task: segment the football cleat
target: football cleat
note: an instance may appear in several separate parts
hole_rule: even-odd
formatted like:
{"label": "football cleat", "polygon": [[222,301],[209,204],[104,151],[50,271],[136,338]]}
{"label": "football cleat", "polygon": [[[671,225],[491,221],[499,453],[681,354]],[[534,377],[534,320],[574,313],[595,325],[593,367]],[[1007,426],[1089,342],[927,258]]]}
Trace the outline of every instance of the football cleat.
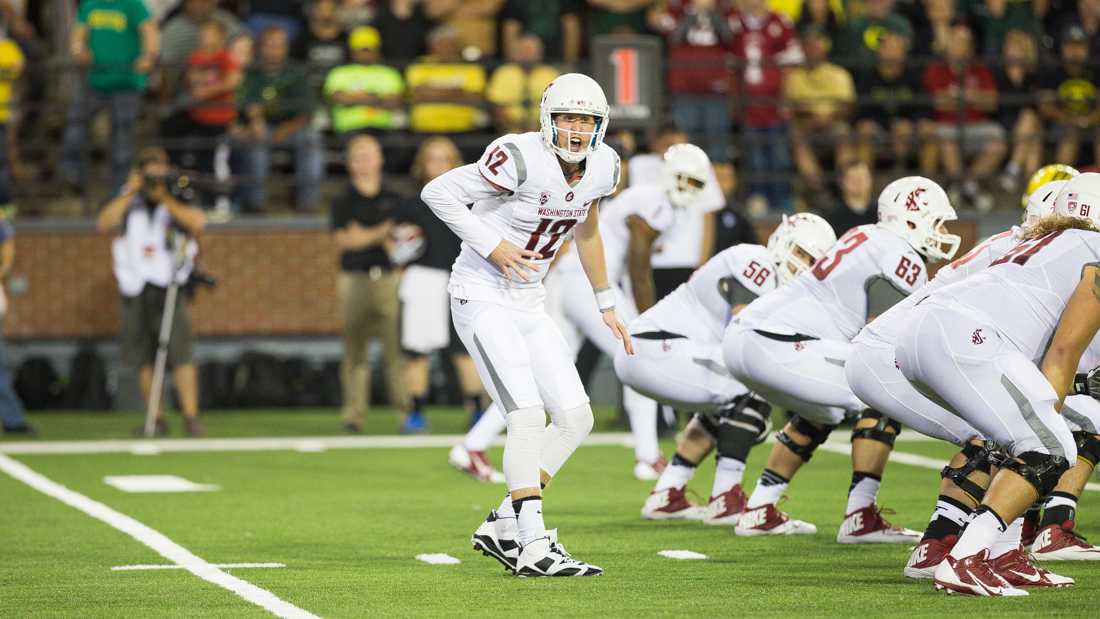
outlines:
{"label": "football cleat", "polygon": [[918,542],[922,534],[916,531],[901,527],[894,526],[882,517],[883,509],[876,505],[870,505],[846,515],[845,519],[840,526],[837,536],[837,542],[844,544],[865,544],[869,543],[888,544],[905,544]]}
{"label": "football cleat", "polygon": [[451,448],[448,457],[449,464],[456,469],[469,475],[480,481],[492,483],[504,483],[504,476],[491,465],[484,451],[470,451],[460,444]]}
{"label": "football cleat", "polygon": [[1075,582],[1073,578],[1058,575],[1043,568],[1036,566],[1021,546],[1020,547],[1001,555],[991,561],[993,571],[1011,585],[1015,587],[1065,587],[1073,585]]}
{"label": "football cleat", "polygon": [[657,461],[651,462],[637,461],[634,467],[633,473],[636,479],[644,481],[654,481],[658,479],[667,466],[667,460],[660,456]]}
{"label": "football cleat", "polygon": [[498,561],[510,572],[514,573],[519,555],[519,545],[516,540],[517,530],[516,518],[499,518],[495,510],[490,512],[488,516],[473,534],[471,540],[474,549]]}
{"label": "football cleat", "polygon": [[706,508],[703,519],[704,524],[711,525],[717,525],[736,526],[747,503],[747,498],[739,483],[726,492],[711,498]]}
{"label": "football cleat", "polygon": [[735,529],[735,534],[739,536],[782,535],[809,535],[816,534],[817,530],[816,526],[807,522],[792,519],[786,514],[778,509],[776,504],[768,504],[754,509],[747,509],[743,512]]}
{"label": "football cleat", "polygon": [[1073,520],[1060,524],[1048,525],[1039,531],[1034,542],[1031,546],[1031,552],[1036,560],[1100,560],[1100,547],[1094,546],[1090,544],[1074,530]]}
{"label": "football cleat", "polygon": [[521,548],[516,566],[515,575],[519,577],[560,577],[583,576],[597,576],[603,573],[602,568],[575,559],[559,544],[553,541],[549,536],[537,539]]}
{"label": "football cleat", "polygon": [[954,535],[950,535],[942,539],[933,539],[923,540],[914,548],[903,572],[906,577],[918,580],[932,580],[937,566],[943,561],[955,544],[958,538]]}
{"label": "football cleat", "polygon": [[988,548],[960,560],[948,555],[936,569],[934,575],[935,588],[950,593],[959,593],[980,596],[1027,596],[1028,592],[1012,586],[993,571],[990,561]]}
{"label": "football cleat", "polygon": [[701,520],[704,516],[704,508],[689,501],[685,495],[686,486],[652,491],[647,498],[641,510],[642,518],[653,520],[680,519],[689,520]]}

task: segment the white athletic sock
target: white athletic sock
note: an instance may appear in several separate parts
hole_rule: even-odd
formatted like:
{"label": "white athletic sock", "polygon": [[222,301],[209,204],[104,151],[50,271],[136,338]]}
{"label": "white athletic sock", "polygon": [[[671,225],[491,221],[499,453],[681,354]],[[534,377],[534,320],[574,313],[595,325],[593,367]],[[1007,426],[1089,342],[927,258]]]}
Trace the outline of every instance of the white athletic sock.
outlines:
{"label": "white athletic sock", "polygon": [[518,526],[517,541],[522,546],[528,544],[541,537],[545,536],[545,527],[542,512],[542,498],[524,499],[520,504],[520,508],[518,516]]}
{"label": "white athletic sock", "polygon": [[623,386],[623,406],[629,418],[634,442],[635,460],[647,463],[655,463],[660,457],[657,429],[657,403],[635,391],[631,387]]}
{"label": "white athletic sock", "polygon": [[996,513],[988,509],[980,508],[984,511],[975,512],[976,515],[965,528],[957,543],[950,552],[950,556],[959,560],[975,554],[982,550],[991,548],[996,541],[1005,531],[1007,527]]}
{"label": "white athletic sock", "polygon": [[747,509],[754,509],[769,504],[777,503],[782,496],[789,484],[789,480],[766,468],[761,475],[754,490],[747,503]]}
{"label": "white athletic sock", "polygon": [[870,474],[854,472],[849,492],[847,505],[846,514],[850,514],[858,510],[875,504],[881,481],[879,477]]}
{"label": "white athletic sock", "polygon": [[506,429],[507,423],[503,413],[497,405],[493,402],[483,413],[476,424],[465,434],[463,445],[468,451],[477,452],[482,452],[486,450],[493,439]]}
{"label": "white athletic sock", "polygon": [[945,518],[961,526],[965,525],[969,519],[971,512],[967,512],[956,505],[942,500],[938,500],[934,511],[929,522],[935,521],[939,517]]}
{"label": "white athletic sock", "polygon": [[713,497],[723,494],[742,482],[745,466],[744,462],[731,458],[723,457],[719,456],[717,459],[714,482],[711,495]]}
{"label": "white athletic sock", "polygon": [[672,488],[679,488],[685,486],[692,478],[697,470],[697,466],[689,466],[685,464],[678,458],[675,458],[665,469],[660,476],[654,489],[655,493],[656,492]]}
{"label": "white athletic sock", "polygon": [[1043,509],[1049,509],[1061,506],[1066,506],[1076,510],[1077,506],[1077,500],[1059,493],[1051,496],[1045,504]]}
{"label": "white athletic sock", "polygon": [[507,492],[496,512],[498,517],[499,518],[516,518],[516,515],[513,506],[510,494]]}
{"label": "white athletic sock", "polygon": [[991,548],[990,555],[991,559],[996,558],[1006,553],[1016,549],[1021,545],[1022,528],[1024,519],[1021,517],[1013,521],[1004,532],[993,544]]}

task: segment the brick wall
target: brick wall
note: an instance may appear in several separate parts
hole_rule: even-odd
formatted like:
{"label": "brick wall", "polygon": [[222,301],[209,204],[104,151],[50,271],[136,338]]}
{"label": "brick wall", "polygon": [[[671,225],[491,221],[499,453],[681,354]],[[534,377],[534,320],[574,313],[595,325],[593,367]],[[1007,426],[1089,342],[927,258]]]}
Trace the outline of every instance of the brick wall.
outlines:
{"label": "brick wall", "polygon": [[[327,231],[320,225],[304,227],[297,224],[248,229],[240,225],[210,229],[202,236],[200,266],[220,279],[217,289],[201,289],[192,308],[195,330],[199,336],[298,335],[332,335],[339,331],[335,292],[337,254]],[[111,272],[110,238],[85,225],[69,230],[44,229],[37,226],[20,226],[16,241],[17,258],[14,273],[26,279],[27,289],[20,295],[9,295],[9,311],[4,324],[7,335],[14,338],[92,338],[116,336],[119,326],[119,306],[117,286]],[[963,252],[974,244],[978,228],[973,222],[961,222],[951,228],[963,237]],[[775,224],[760,223],[757,230],[764,239]]]}

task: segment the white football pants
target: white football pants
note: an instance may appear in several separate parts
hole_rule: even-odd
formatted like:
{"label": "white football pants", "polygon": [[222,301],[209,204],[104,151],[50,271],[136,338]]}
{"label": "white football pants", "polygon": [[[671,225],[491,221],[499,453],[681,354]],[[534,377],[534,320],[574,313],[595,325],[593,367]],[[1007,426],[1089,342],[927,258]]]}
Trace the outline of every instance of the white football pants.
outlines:
{"label": "white football pants", "polygon": [[896,355],[901,373],[918,389],[931,391],[981,433],[1017,455],[1027,452],[1036,452],[1064,457],[1072,464],[1076,458],[1076,444],[1063,418],[1055,409],[1057,394],[1036,365],[999,334],[991,322],[931,301],[925,301],[913,309],[911,326],[896,344]]}

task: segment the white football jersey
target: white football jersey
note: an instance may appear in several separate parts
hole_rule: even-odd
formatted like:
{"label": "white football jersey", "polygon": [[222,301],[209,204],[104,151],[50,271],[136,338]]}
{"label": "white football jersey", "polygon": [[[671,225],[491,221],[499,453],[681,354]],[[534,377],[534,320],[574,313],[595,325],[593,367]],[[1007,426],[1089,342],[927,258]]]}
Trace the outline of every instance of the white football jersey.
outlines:
{"label": "white football jersey", "polygon": [[866,325],[853,341],[888,344],[892,346],[909,326],[907,315],[909,310],[920,300],[934,291],[966,278],[985,269],[992,262],[1006,253],[1019,242],[1014,228],[991,237],[937,272],[934,278],[924,286]]}
{"label": "white football jersey", "polygon": [[[724,209],[726,202],[712,165],[708,179],[698,202],[691,207],[677,211],[676,220],[674,224],[655,245],[651,261],[654,269],[691,268],[699,267],[705,224],[705,214]],[[659,182],[663,175],[664,162],[662,154],[647,153],[633,156],[628,163],[629,174],[628,178],[630,186]]]}
{"label": "white football jersey", "polygon": [[850,341],[868,321],[868,287],[876,279],[884,279],[905,296],[928,282],[924,262],[903,237],[877,224],[855,227],[843,235],[829,252],[787,285],[756,300],[737,316],[738,323],[757,329],[788,335],[801,334],[823,339]]}
{"label": "white football jersey", "polygon": [[494,295],[484,289],[504,289],[537,290],[541,296],[542,281],[560,245],[571,236],[575,226],[586,218],[592,203],[614,192],[619,178],[619,157],[612,148],[603,144],[586,158],[584,176],[573,186],[568,185],[555,154],[545,146],[539,132],[504,135],[491,143],[479,161],[463,168],[474,167],[483,180],[474,179],[470,182],[487,183],[496,188],[497,194],[474,201],[472,212],[486,227],[518,247],[539,252],[542,258],[534,261],[538,271],[527,274],[527,282],[506,279],[496,266],[464,242],[452,270],[451,293],[461,298],[488,300]]}
{"label": "white football jersey", "polygon": [[651,324],[660,329],[702,341],[720,343],[731,314],[731,305],[727,300],[731,277],[746,290],[759,297],[776,289],[778,285],[775,261],[765,247],[752,244],[739,244],[726,249],[716,255],[695,271],[687,282],[681,285],[642,315]]}
{"label": "white football jersey", "polygon": [[1100,233],[1071,229],[1051,232],[1034,239],[1022,241],[990,264],[988,268],[966,279],[935,291],[928,299],[971,315],[995,327],[1001,335],[1036,363],[1040,362],[1067,303],[1080,281],[1082,269],[1087,265],[1100,263]]}
{"label": "white football jersey", "polygon": [[[630,186],[609,202],[600,206],[600,230],[603,242],[609,282],[620,284],[627,269],[630,235],[627,219],[633,215],[640,217],[659,234],[657,242],[676,220],[676,210],[671,204],[663,187],[656,183]],[[563,256],[555,267],[565,272],[583,270],[576,250],[571,250]]]}

